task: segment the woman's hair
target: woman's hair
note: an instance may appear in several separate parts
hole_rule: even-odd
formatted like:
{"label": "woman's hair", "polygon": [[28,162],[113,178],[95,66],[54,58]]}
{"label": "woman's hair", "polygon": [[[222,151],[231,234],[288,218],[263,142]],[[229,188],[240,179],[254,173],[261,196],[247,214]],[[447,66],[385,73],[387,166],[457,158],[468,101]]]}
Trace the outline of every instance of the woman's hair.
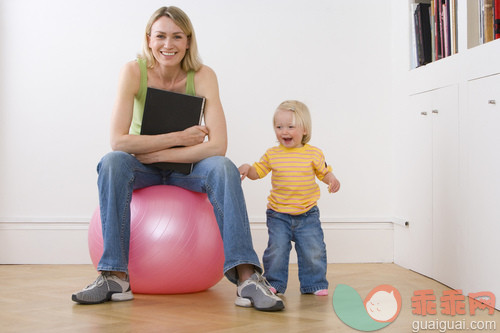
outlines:
{"label": "woman's hair", "polygon": [[143,44],[143,49],[140,57],[146,59],[148,67],[151,68],[157,63],[149,46],[148,37],[151,37],[151,33],[152,25],[161,17],[165,16],[173,20],[173,22],[187,35],[189,46],[183,59],[181,62],[181,68],[186,72],[190,70],[198,71],[201,67],[202,63],[198,53],[197,44],[194,30],[191,22],[189,18],[180,8],[173,6],[162,7],[155,11],[149,20],[146,26]]}
{"label": "woman's hair", "polygon": [[[305,130],[306,134],[302,137],[302,144],[306,144],[310,141],[312,132],[312,123],[310,113],[308,107],[303,103],[299,101],[295,100],[288,100],[281,103],[278,107],[275,113],[281,110],[286,110],[293,111],[294,115],[295,125],[301,127]],[[275,117],[273,117],[273,126],[275,121]]]}

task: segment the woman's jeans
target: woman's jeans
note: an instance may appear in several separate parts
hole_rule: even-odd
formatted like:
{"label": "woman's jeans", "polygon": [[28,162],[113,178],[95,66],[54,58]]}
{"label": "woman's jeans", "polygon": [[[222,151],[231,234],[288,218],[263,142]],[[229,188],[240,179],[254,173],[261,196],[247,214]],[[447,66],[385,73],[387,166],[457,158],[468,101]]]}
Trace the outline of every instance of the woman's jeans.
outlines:
{"label": "woman's jeans", "polygon": [[300,289],[301,293],[313,293],[319,290],[328,288],[328,282],[326,278],[327,265],[326,248],[324,241],[324,237],[319,216],[319,210],[316,205],[307,212],[300,215],[293,215],[281,213],[268,209],[266,213],[269,238],[268,245],[263,257],[264,270],[264,274],[269,283],[280,293],[284,293],[287,287],[289,266],[289,257],[292,246],[291,241],[295,242],[295,247],[297,254],[299,273]]}
{"label": "woman's jeans", "polygon": [[130,206],[133,190],[161,184],[178,186],[196,192],[206,193],[214,209],[215,215],[223,241],[225,258],[224,273],[231,282],[237,283],[238,277],[236,266],[243,264],[251,264],[255,266],[257,271],[262,272],[258,258],[253,247],[244,197],[239,172],[235,165],[227,157],[217,156],[207,158],[195,164],[192,171],[189,175],[160,169],[140,163],[133,155],[119,151],[109,153],[103,157],[98,165],[98,178],[99,198],[103,233],[104,251],[97,268],[100,271],[118,271],[127,272],[128,268],[130,232]]}

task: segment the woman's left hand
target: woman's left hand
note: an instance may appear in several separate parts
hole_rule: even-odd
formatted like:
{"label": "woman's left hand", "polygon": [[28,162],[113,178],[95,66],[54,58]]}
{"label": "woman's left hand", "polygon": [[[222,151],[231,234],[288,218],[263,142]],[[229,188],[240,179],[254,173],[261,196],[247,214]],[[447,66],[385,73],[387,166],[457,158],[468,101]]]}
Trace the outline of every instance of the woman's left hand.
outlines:
{"label": "woman's left hand", "polygon": [[152,152],[148,153],[144,153],[134,154],[134,155],[138,161],[144,164],[150,164],[158,162],[160,162],[159,157],[160,153],[158,152]]}

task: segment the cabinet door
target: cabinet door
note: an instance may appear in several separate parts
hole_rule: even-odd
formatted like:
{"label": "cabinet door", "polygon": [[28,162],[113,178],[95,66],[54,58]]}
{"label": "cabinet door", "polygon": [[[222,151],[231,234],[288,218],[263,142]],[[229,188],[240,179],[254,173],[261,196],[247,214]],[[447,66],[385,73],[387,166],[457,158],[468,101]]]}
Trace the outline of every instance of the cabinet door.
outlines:
{"label": "cabinet door", "polygon": [[464,254],[462,261],[467,268],[467,281],[472,282],[468,289],[473,292],[484,290],[493,292],[497,297],[497,309],[500,302],[500,150],[500,75],[492,76],[468,82],[468,105],[461,120],[463,137],[462,144],[464,157],[462,163],[463,173],[464,213],[467,250]]}
{"label": "cabinet door", "polygon": [[403,180],[406,205],[405,217],[409,220],[410,224],[408,231],[408,242],[407,246],[411,248],[408,258],[409,268],[428,276],[432,275],[432,256],[433,252],[432,229],[432,145],[431,108],[432,94],[423,93],[410,96],[409,105],[408,125],[407,130],[408,132],[404,154],[408,155],[404,168],[406,176]]}
{"label": "cabinet door", "polygon": [[398,192],[403,198],[398,209],[410,222],[410,228],[404,231],[398,230],[397,238],[404,237],[407,244],[400,244],[406,256],[406,266],[420,273],[437,279],[446,283],[458,275],[458,265],[455,259],[457,244],[454,234],[458,207],[457,202],[459,176],[458,113],[458,86],[451,86],[410,96],[409,103],[410,114],[407,118],[406,130],[410,133],[405,136],[406,151],[399,149],[406,163],[404,177],[399,176]]}
{"label": "cabinet door", "polygon": [[462,245],[457,239],[457,229],[459,225],[459,206],[458,202],[459,188],[459,123],[458,100],[458,86],[450,86],[432,91],[432,109],[430,110],[432,127],[432,212],[433,226],[432,230],[433,238],[433,273],[432,277],[448,285],[453,286],[459,285],[459,280],[463,274],[461,261],[458,254],[458,250]]}

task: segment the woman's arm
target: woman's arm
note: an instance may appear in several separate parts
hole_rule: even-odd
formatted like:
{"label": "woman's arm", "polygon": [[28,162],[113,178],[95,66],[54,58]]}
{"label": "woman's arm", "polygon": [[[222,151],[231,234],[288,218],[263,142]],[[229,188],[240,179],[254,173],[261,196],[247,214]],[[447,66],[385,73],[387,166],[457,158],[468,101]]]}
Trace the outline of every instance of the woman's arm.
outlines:
{"label": "woman's arm", "polygon": [[204,113],[205,124],[209,139],[198,144],[188,145],[184,142],[177,143],[185,147],[173,148],[167,149],[163,148],[143,154],[136,154],[136,157],[143,163],[148,164],[158,162],[171,162],[190,163],[197,162],[205,158],[218,155],[222,156],[225,155],[227,147],[227,133],[225,117],[220,99],[217,78],[215,72],[207,66],[203,66],[195,75],[195,85],[197,95],[202,96],[206,98]]}
{"label": "woman's arm", "polygon": [[126,64],[122,69],[120,75],[117,95],[112,114],[111,125],[111,145],[112,149],[126,152],[133,154],[148,153],[180,145],[193,145],[202,143],[207,133],[207,129],[203,126],[196,126],[186,129],[185,131],[152,136],[144,135],[130,135],[129,130],[132,119],[133,112],[134,98],[139,89],[140,79],[140,73],[139,66],[135,60]]}

